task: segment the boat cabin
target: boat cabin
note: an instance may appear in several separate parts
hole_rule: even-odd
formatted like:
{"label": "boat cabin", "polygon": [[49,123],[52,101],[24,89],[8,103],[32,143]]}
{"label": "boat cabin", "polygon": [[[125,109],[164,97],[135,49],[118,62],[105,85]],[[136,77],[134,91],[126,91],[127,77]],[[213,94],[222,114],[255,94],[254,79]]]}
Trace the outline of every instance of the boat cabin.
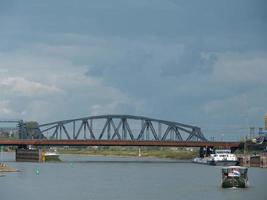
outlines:
{"label": "boat cabin", "polygon": [[244,167],[236,166],[228,166],[230,167],[226,167],[222,168],[222,187],[226,188],[233,187],[240,187],[242,188],[247,187],[248,183],[248,178],[247,176],[248,168]]}
{"label": "boat cabin", "polygon": [[228,166],[230,167],[226,167],[222,168],[222,173],[223,177],[225,176],[234,177],[238,177],[240,176],[247,177],[247,174],[248,168],[244,167],[236,166]]}

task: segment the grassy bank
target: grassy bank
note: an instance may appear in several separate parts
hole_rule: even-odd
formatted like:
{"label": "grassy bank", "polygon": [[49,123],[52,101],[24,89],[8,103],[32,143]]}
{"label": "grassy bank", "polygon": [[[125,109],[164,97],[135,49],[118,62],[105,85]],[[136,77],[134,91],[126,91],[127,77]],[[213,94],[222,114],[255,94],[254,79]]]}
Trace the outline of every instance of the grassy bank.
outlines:
{"label": "grassy bank", "polygon": [[[136,147],[123,148],[121,147],[111,147],[107,148],[103,147],[105,148],[76,148],[58,149],[59,154],[77,154],[82,155],[103,156],[122,156],[137,157],[139,154],[139,149]],[[197,156],[197,151],[189,151],[184,149],[162,148],[148,148],[145,147],[141,148],[141,156],[144,157],[154,157],[161,158],[180,159],[191,159]]]}

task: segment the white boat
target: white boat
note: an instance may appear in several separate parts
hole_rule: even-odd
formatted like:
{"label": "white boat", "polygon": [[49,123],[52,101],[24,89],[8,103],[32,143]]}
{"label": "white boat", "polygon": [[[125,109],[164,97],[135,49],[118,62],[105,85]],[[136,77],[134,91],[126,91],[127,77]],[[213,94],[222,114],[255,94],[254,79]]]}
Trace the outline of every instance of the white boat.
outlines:
{"label": "white boat", "polygon": [[193,159],[193,162],[196,163],[205,164],[214,165],[231,166],[235,165],[238,163],[238,159],[237,159],[236,155],[231,153],[231,150],[225,149],[221,149],[223,150],[215,150],[215,153],[210,154],[210,156],[201,158],[199,157]]}
{"label": "white boat", "polygon": [[46,150],[45,155],[46,157],[51,156],[59,156],[59,155],[56,150],[51,151],[51,150],[47,151]]}
{"label": "white boat", "polygon": [[42,155],[42,161],[60,161],[59,156],[59,154],[56,149],[49,149],[49,150],[44,152]]}
{"label": "white boat", "polygon": [[197,157],[193,159],[194,164],[195,163],[204,164],[209,164],[210,160],[210,157],[206,157],[200,158],[201,157]]}
{"label": "white boat", "polygon": [[215,150],[215,153],[210,155],[210,159],[209,164],[212,165],[231,166],[233,166],[238,164],[238,159],[236,155],[231,153],[231,150],[225,149],[221,149],[223,150]]}

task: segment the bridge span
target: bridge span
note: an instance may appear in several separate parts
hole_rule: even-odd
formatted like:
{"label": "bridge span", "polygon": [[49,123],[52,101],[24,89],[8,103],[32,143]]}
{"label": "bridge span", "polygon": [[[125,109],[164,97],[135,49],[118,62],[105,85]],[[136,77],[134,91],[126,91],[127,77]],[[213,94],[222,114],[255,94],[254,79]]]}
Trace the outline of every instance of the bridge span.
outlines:
{"label": "bridge span", "polygon": [[243,145],[239,142],[215,141],[208,141],[202,132],[200,127],[183,123],[156,119],[141,116],[123,115],[100,115],[53,122],[44,124],[32,123],[25,123],[21,120],[17,121],[0,121],[4,123],[17,123],[19,139],[0,139],[0,145],[9,146],[17,146],[16,156],[16,160],[31,159],[40,159],[39,149],[38,147],[33,157],[28,158],[32,153],[32,149],[28,149],[30,144],[37,147],[46,146],[131,146],[147,146],[170,147],[200,147],[200,149],[207,148],[228,148],[234,150],[239,148]]}
{"label": "bridge span", "polygon": [[[101,115],[97,116],[94,116],[60,121],[38,125],[40,132],[39,136],[51,139],[60,139],[77,140],[81,139],[86,140],[130,140],[134,142],[136,140],[140,141],[144,140],[157,141],[165,141],[169,140],[176,141],[195,141],[193,140],[203,141],[207,140],[201,131],[201,128],[196,126],[182,123],[150,118],[141,116],[125,115]],[[34,139],[40,139],[39,137]]]}
{"label": "bridge span", "polygon": [[33,145],[38,146],[150,146],[173,147],[210,147],[233,148],[239,148],[242,144],[241,142],[211,141],[145,141],[147,140],[140,141],[134,140],[136,141],[130,140],[42,140],[35,140],[37,139],[31,140],[19,140],[1,139],[0,141],[0,145],[13,146]]}
{"label": "bridge span", "polygon": [[89,139],[94,140],[136,140],[140,141],[145,140],[168,141],[166,140],[179,141],[192,141],[196,140],[201,141],[207,141],[207,140],[201,131],[201,128],[196,126],[178,122],[156,119],[141,116],[125,115],[99,115],[73,119],[57,121],[38,125],[35,127],[29,126],[21,120],[0,120],[0,123],[17,123],[19,135],[19,139],[51,139],[60,140],[64,139],[73,140],[78,140],[82,139],[85,140]]}
{"label": "bridge span", "polygon": [[240,147],[241,143],[239,142],[215,141],[208,141],[202,132],[200,127],[183,123],[156,119],[141,116],[125,115],[100,115],[59,121],[37,125],[37,127],[29,129],[26,124],[22,120],[0,121],[1,122],[18,123],[19,139],[14,140],[4,139],[0,139],[0,145],[19,146],[31,145],[40,146],[150,146],[173,147],[211,147],[234,148]]}

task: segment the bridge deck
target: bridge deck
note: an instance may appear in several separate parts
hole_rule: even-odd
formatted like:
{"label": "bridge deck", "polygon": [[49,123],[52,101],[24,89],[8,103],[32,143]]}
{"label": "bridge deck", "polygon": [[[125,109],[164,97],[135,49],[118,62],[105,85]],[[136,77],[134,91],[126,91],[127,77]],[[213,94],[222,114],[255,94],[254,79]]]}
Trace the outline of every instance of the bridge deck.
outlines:
{"label": "bridge deck", "polygon": [[13,146],[25,145],[48,146],[150,146],[173,147],[205,147],[209,146],[213,147],[232,148],[236,148],[240,147],[241,143],[242,142],[229,142],[223,141],[225,142],[219,141],[216,142],[212,141],[143,141],[121,140],[16,140],[4,139],[0,139],[0,145]]}

